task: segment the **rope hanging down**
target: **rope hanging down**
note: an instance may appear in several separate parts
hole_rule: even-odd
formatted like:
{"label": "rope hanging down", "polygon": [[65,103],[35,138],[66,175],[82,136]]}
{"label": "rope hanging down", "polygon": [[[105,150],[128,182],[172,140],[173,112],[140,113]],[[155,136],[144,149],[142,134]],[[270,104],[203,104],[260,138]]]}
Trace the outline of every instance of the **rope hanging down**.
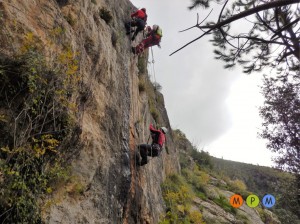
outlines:
{"label": "rope hanging down", "polygon": [[[155,63],[153,51],[152,46],[151,49],[151,53],[152,61],[148,61],[152,66],[151,65],[150,70],[153,72],[149,72],[153,74],[154,82],[155,85],[157,85],[155,73],[155,67],[154,63]],[[156,89],[156,86],[155,87]]]}

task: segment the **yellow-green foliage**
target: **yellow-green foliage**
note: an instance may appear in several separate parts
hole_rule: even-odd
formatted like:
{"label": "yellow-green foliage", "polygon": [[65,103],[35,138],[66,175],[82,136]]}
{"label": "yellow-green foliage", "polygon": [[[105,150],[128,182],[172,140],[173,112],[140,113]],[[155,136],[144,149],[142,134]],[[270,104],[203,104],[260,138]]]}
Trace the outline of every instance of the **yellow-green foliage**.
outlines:
{"label": "yellow-green foliage", "polygon": [[60,54],[58,58],[58,63],[63,66],[61,66],[66,75],[66,79],[65,82],[70,82],[73,80],[74,80],[76,84],[79,80],[78,71],[78,61],[75,57],[79,54],[75,52],[74,52],[70,46],[67,46],[64,51]]}
{"label": "yellow-green foliage", "polygon": [[0,115],[0,122],[7,122],[6,117],[5,119],[5,115]]}
{"label": "yellow-green foliage", "polygon": [[198,211],[194,210],[195,211],[190,212],[190,221],[195,224],[202,224],[204,223],[202,218],[202,214]]}
{"label": "yellow-green foliage", "polygon": [[[0,211],[1,219],[8,223],[41,223],[41,211],[40,198],[55,191],[56,187],[67,182],[70,178],[70,172],[65,168],[68,143],[71,139],[74,122],[76,104],[72,103],[72,93],[78,81],[76,54],[69,48],[62,52],[56,61],[55,68],[49,67],[43,55],[41,42],[31,33],[27,33],[24,38],[23,44],[18,55],[13,58],[0,59],[0,67],[6,68],[0,72],[0,107],[6,114],[1,115],[0,128],[0,170],[1,174],[0,187]],[[81,187],[76,186],[75,190],[80,192]]]}
{"label": "yellow-green foliage", "polygon": [[27,53],[29,51],[37,51],[41,50],[41,41],[31,32],[27,32],[24,37],[22,47],[21,45],[20,51],[21,55],[23,55]]}
{"label": "yellow-green foliage", "polygon": [[182,185],[184,186],[180,186],[178,191],[172,192],[174,191],[168,191],[167,189],[167,192],[164,197],[166,201],[168,201],[171,205],[175,204],[174,205],[179,203],[180,204],[186,204],[186,203],[191,201],[192,197],[191,196],[190,191],[186,185]]}
{"label": "yellow-green foliage", "polygon": [[230,191],[241,194],[244,199],[245,200],[250,193],[250,192],[247,191],[247,188],[244,182],[243,181],[238,179],[232,180],[229,178],[224,178],[228,181],[227,183],[229,187],[228,187]]}
{"label": "yellow-green foliage", "polygon": [[245,191],[247,188],[245,184],[242,180],[237,179],[231,182],[232,187],[233,187],[238,190],[243,191]]}
{"label": "yellow-green foliage", "polygon": [[193,170],[187,169],[183,169],[182,172],[188,183],[189,183],[199,192],[207,193],[206,192],[206,186],[209,180],[209,175],[203,171],[201,171],[197,165],[194,165]]}
{"label": "yellow-green foliage", "polygon": [[61,166],[60,160],[61,158],[56,152],[54,156],[53,166],[47,166],[43,162],[46,158],[50,156],[48,150],[53,152],[52,147],[56,147],[59,141],[46,137],[48,142],[39,142],[32,145],[28,144],[17,148],[2,147],[0,153],[2,158],[11,158],[7,161],[1,160],[0,167],[3,174],[3,181],[0,185],[1,200],[0,211],[4,212],[7,211],[7,213],[4,217],[12,223],[21,221],[24,223],[38,223],[40,218],[39,213],[40,209],[36,197],[43,194],[48,194],[52,192],[52,182],[64,181],[60,175],[60,173],[65,173],[65,169]]}
{"label": "yellow-green foliage", "polygon": [[50,31],[50,35],[55,38],[61,36],[65,31],[65,29],[60,26],[58,26],[54,28]]}
{"label": "yellow-green foliage", "polygon": [[199,166],[197,165],[195,165],[193,169],[194,176],[195,174],[198,178],[198,182],[199,181],[204,185],[206,185],[208,183],[209,179],[209,175],[205,172],[200,170]]}
{"label": "yellow-green foliage", "polygon": [[196,211],[191,211],[191,207],[192,201],[194,197],[194,193],[191,188],[182,176],[174,175],[170,175],[166,180],[162,186],[164,199],[168,208],[168,211],[165,216],[161,218],[160,224],[173,223],[196,223],[203,224],[202,216],[200,212]]}
{"label": "yellow-green foliage", "polygon": [[58,43],[62,41],[63,39],[63,37],[65,33],[65,28],[64,28],[61,26],[55,26],[50,32],[50,36],[51,40],[50,38],[49,42],[51,46],[53,43],[54,41],[54,43]]}
{"label": "yellow-green foliage", "polygon": [[59,144],[59,141],[49,134],[44,134],[46,135],[43,135],[39,138],[32,138],[32,147],[34,152],[33,152],[36,157],[39,157],[45,154],[47,152],[45,151],[57,152],[57,148]]}
{"label": "yellow-green foliage", "polygon": [[229,201],[225,196],[221,195],[220,194],[218,198],[215,198],[212,200],[226,211],[232,213],[232,214],[236,214],[237,212],[237,210],[233,207],[230,205]]}

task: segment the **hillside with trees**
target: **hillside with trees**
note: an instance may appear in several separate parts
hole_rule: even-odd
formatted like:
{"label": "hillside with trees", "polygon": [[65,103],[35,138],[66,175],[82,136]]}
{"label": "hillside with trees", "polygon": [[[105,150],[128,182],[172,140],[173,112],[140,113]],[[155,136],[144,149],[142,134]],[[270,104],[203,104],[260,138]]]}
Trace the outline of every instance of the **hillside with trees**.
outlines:
{"label": "hillside with trees", "polygon": [[294,220],[300,217],[300,208],[297,201],[296,176],[290,173],[279,170],[273,168],[255,165],[248,164],[226,160],[211,157],[211,159],[215,172],[222,176],[226,176],[232,179],[238,179],[243,181],[246,185],[248,190],[262,198],[266,194],[271,194],[275,196],[277,200],[276,205],[272,211],[274,211],[282,221],[287,220]]}
{"label": "hillside with trees", "polygon": [[[295,176],[290,173],[271,168],[220,159],[211,156],[203,150],[199,151],[189,142],[184,134],[179,130],[173,131],[175,137],[175,141],[180,150],[180,163],[182,170],[181,175],[173,175],[168,178],[162,186],[167,207],[167,211],[166,215],[161,223],[184,223],[196,219],[195,223],[256,223],[285,223],[300,224],[299,207],[295,195]],[[237,209],[232,207],[229,203],[229,197],[234,194],[240,194],[244,200],[251,194],[255,194],[261,199],[266,194],[273,194],[276,198],[276,205],[270,209],[266,209],[261,203],[258,207],[249,210],[246,205]]]}

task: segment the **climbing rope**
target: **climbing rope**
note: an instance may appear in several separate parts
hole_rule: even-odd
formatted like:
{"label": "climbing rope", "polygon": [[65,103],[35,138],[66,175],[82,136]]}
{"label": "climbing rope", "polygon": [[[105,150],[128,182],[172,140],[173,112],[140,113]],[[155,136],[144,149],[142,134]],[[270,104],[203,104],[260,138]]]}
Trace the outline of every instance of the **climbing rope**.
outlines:
{"label": "climbing rope", "polygon": [[151,55],[152,59],[149,63],[152,65],[150,66],[153,76],[155,85],[157,85],[155,73],[155,64],[153,63],[155,63],[153,51],[152,46],[151,49]]}
{"label": "climbing rope", "polygon": [[[135,133],[135,123],[133,120],[133,124],[134,123],[132,128],[133,128],[132,132],[133,138],[133,148],[134,146],[133,154],[134,164],[135,180],[134,188],[135,200],[139,199],[138,198],[138,193],[137,191],[138,187],[138,183],[137,178],[138,180],[137,160],[138,155],[139,157],[140,146],[138,145],[136,150]],[[134,100],[134,90],[133,86],[134,80],[134,73],[132,72],[132,89],[131,93],[132,101],[132,108],[133,118],[134,118],[135,113],[134,104],[133,106]],[[130,47],[131,50],[132,41],[131,32],[132,27],[131,24],[132,21],[130,21],[129,31]],[[135,203],[136,207],[136,215],[137,221],[140,219],[139,214],[139,204],[137,203]],[[131,10],[132,12],[132,7]],[[138,102],[137,105],[138,107]],[[139,113],[139,108],[138,111]]]}

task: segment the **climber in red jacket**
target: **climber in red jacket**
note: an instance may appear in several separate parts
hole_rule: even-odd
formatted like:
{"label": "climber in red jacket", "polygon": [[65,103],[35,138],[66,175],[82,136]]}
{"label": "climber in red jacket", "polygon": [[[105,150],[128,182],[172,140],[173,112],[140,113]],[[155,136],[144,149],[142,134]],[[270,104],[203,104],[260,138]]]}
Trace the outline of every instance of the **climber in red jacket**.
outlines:
{"label": "climber in red jacket", "polygon": [[147,9],[143,8],[131,14],[131,17],[132,21],[125,23],[126,33],[128,35],[132,32],[134,31],[130,29],[133,27],[136,27],[135,31],[131,39],[133,41],[139,32],[143,31],[145,27],[147,21],[147,17],[146,10]]}
{"label": "climber in red jacket", "polygon": [[162,127],[158,130],[154,128],[153,127],[151,123],[149,128],[151,133],[152,141],[151,145],[147,144],[141,144],[138,146],[140,151],[140,154],[142,158],[141,162],[138,161],[139,165],[142,166],[146,164],[147,164],[148,160],[147,161],[147,156],[156,157],[160,154],[161,151],[166,139],[165,135],[168,131],[167,128],[163,127]]}
{"label": "climber in red jacket", "polygon": [[135,54],[140,54],[146,49],[153,46],[157,45],[160,47],[159,43],[160,43],[162,35],[162,33],[160,27],[157,25],[153,25],[152,29],[149,25],[147,28],[147,38],[143,40],[142,41],[142,42],[135,47],[132,47],[132,52]]}

